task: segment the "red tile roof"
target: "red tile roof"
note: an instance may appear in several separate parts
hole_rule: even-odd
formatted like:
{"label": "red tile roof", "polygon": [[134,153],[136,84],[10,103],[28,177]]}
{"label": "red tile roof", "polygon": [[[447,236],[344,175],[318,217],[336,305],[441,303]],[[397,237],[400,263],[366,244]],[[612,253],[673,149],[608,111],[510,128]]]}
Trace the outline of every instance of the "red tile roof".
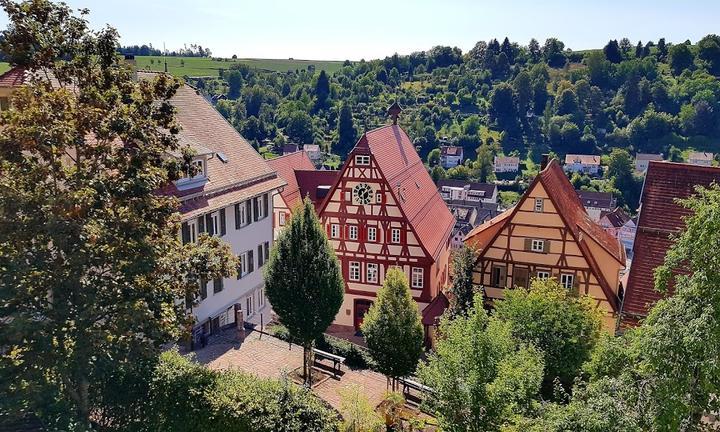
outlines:
{"label": "red tile roof", "polygon": [[11,68],[0,76],[0,87],[19,87],[25,82],[26,72],[24,68],[18,67],[17,66]]}
{"label": "red tile roof", "polygon": [[720,182],[720,168],[709,167],[658,161],[650,161],[641,196],[641,207],[633,250],[633,259],[626,288],[623,309],[623,321],[636,322],[638,317],[645,317],[652,306],[663,296],[654,289],[654,270],[663,263],[667,250],[673,245],[670,236],[683,230],[685,225],[683,218],[691,214],[690,210],[679,205],[675,200],[687,198],[693,194],[696,186],[708,186],[714,182]]}
{"label": "red tile roof", "polygon": [[319,212],[324,199],[327,195],[318,196],[318,186],[328,186],[327,193],[332,188],[340,172],[336,170],[296,170],[295,175],[299,188],[302,197],[308,196],[315,206],[315,210]]}
{"label": "red tile roof", "polygon": [[296,152],[287,154],[267,161],[267,162],[287,184],[281,193],[282,197],[289,209],[291,210],[300,205],[304,195],[301,191],[295,173],[296,170],[313,170],[316,168],[305,151],[298,151]]}
{"label": "red tile roof", "polygon": [[398,125],[388,125],[365,133],[356,145],[356,149],[368,148],[389,185],[402,211],[418,237],[421,244],[430,255],[436,259],[449,239],[455,220],[441,197],[409,137]]}
{"label": "red tile roof", "polygon": [[445,294],[441,292],[423,309],[422,314],[422,324],[425,326],[432,326],[438,324],[440,318],[446,309],[449,307],[450,303],[448,299]]}
{"label": "red tile roof", "polygon": [[600,165],[601,160],[600,156],[593,155],[571,154],[567,154],[565,158],[565,164],[574,164],[578,163],[588,165]]}
{"label": "red tile roof", "polygon": [[612,226],[616,228],[622,228],[625,224],[631,220],[630,216],[625,213],[620,207],[616,207],[613,211],[602,214],[601,218],[606,217]]}

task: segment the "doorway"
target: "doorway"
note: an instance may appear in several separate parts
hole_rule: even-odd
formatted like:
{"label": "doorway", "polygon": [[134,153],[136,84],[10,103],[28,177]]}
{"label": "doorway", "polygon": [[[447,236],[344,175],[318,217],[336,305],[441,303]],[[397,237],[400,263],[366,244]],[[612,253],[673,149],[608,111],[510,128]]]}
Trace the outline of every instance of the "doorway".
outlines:
{"label": "doorway", "polygon": [[354,304],[354,327],[356,331],[360,331],[360,328],[363,322],[364,317],[367,312],[372,304],[372,301],[364,299],[355,299]]}
{"label": "doorway", "polygon": [[526,268],[522,268],[515,267],[513,270],[513,287],[518,287],[527,288],[529,280],[529,270]]}

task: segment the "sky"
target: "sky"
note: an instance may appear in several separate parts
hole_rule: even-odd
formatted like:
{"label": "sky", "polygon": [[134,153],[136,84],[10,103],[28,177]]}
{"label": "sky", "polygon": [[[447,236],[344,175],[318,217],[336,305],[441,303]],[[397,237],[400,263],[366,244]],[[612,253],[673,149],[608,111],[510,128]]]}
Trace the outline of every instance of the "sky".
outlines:
{"label": "sky", "polygon": [[[665,37],[667,42],[696,41],[708,33],[720,33],[720,1],[716,0],[461,0],[355,0],[173,0],[65,0],[73,8],[89,8],[91,26],[98,29],[108,23],[120,31],[122,45],[149,44],[162,49],[163,44],[171,50],[195,43],[211,49],[214,56],[230,57],[234,54],[241,58],[286,58],[324,60],[352,60],[382,58],[396,53],[407,54],[440,45],[456,46],[466,52],[479,40],[507,37],[524,45],[533,37],[542,42],[548,37],[557,37],[572,49],[600,48],[610,39],[630,38],[633,43]],[[7,16],[0,14],[0,28],[7,26]]]}

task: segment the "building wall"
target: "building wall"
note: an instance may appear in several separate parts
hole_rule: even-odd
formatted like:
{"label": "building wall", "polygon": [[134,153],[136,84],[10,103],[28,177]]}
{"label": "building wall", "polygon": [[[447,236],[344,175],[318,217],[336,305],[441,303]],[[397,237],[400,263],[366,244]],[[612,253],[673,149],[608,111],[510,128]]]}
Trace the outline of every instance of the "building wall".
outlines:
{"label": "building wall", "polygon": [[281,229],[288,223],[291,214],[290,210],[286,204],[280,193],[273,193],[273,240],[276,240],[278,236]]}
{"label": "building wall", "polygon": [[569,172],[577,172],[596,175],[599,171],[599,165],[594,165],[578,163],[565,164],[565,170]]}
{"label": "building wall", "polygon": [[[538,272],[547,272],[550,276],[560,281],[563,274],[573,275],[572,289],[591,297],[599,309],[605,312],[604,323],[609,331],[614,330],[615,317],[611,306],[599,283],[599,275],[594,274],[583,252],[553,205],[542,185],[539,181],[527,194],[528,198],[522,201],[514,216],[498,234],[494,241],[489,238],[477,239],[482,244],[487,244],[480,259],[476,265],[474,273],[474,284],[485,287],[486,295],[491,299],[503,299],[506,287],[514,287],[524,279],[523,274],[527,272],[527,282],[538,276]],[[590,251],[608,284],[616,291],[618,286],[619,271],[623,267],[603,249],[586,236]],[[542,252],[527,251],[526,240],[539,239],[546,241],[547,249]],[[543,212],[535,212],[535,198],[543,198]],[[499,274],[500,279],[496,285],[493,280],[493,267],[505,270]]]}
{"label": "building wall", "polygon": [[[261,312],[265,314],[265,323],[268,319],[269,303],[264,298],[264,282],[258,254],[258,246],[267,243],[268,249],[273,243],[273,200],[269,200],[269,214],[261,219],[236,229],[234,204],[225,208],[226,220],[226,234],[220,238],[230,245],[233,253],[239,255],[248,251],[253,250],[253,271],[239,279],[235,277],[223,278],[223,290],[214,294],[214,281],[207,282],[207,297],[192,309],[197,323],[201,325],[209,319],[217,318],[220,326],[231,324],[235,322],[233,308],[236,303],[240,303],[244,313],[244,320],[251,322],[259,322]],[[252,299],[253,313],[249,314],[247,308],[248,297]],[[197,217],[184,222],[197,223]],[[240,205],[245,206],[245,200]]]}

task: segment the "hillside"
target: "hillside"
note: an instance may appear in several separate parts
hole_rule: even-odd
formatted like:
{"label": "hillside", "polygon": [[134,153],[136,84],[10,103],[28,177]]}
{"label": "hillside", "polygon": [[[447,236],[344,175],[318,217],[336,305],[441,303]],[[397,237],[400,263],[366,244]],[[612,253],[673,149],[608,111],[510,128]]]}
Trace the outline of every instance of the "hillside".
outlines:
{"label": "hillside", "polygon": [[283,59],[220,59],[204,57],[173,57],[151,56],[136,56],[137,66],[142,69],[158,71],[164,70],[164,61],[167,60],[169,73],[179,77],[186,76],[196,77],[201,76],[209,76],[216,77],[221,69],[229,69],[236,65],[243,64],[259,70],[271,72],[285,72],[299,70],[305,70],[310,66],[314,66],[315,70],[325,70],[331,74],[342,67],[343,62],[338,61],[305,60]]}

